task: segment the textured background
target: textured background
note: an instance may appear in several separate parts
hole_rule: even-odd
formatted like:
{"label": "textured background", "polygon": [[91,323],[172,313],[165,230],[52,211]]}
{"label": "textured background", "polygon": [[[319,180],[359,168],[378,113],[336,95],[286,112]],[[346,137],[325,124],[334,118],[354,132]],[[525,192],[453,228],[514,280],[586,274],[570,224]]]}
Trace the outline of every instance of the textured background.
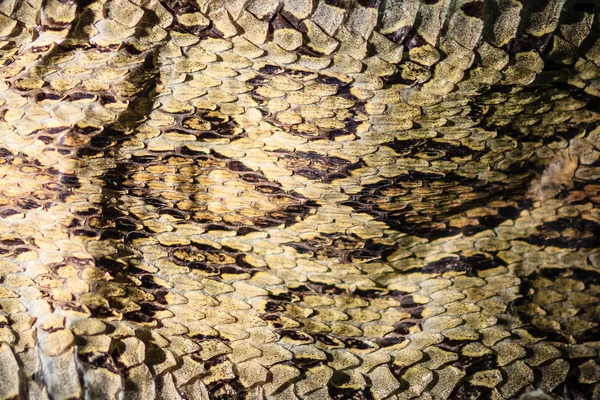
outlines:
{"label": "textured background", "polygon": [[101,0],[3,0],[0,11],[0,398],[13,399],[331,399],[507,399],[518,398],[600,399],[599,333],[600,253],[600,107],[600,11],[597,1],[293,0],[211,1]]}

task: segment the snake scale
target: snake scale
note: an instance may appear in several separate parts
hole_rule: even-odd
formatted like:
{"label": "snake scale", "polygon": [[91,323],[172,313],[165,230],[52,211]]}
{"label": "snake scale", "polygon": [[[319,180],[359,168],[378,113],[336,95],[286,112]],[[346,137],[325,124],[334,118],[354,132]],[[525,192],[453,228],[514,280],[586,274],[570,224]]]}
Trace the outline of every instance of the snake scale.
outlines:
{"label": "snake scale", "polygon": [[600,399],[600,51],[600,3],[589,0],[0,0],[0,399],[423,399]]}

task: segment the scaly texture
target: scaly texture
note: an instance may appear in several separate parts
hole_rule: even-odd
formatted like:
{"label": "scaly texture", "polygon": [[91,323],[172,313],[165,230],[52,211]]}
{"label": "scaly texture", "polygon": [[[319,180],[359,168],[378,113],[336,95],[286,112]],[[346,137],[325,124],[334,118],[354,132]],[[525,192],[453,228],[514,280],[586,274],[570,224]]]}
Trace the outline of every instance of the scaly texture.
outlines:
{"label": "scaly texture", "polygon": [[0,0],[0,395],[1,399],[505,399],[600,399],[600,209],[600,8],[596,1],[440,0]]}

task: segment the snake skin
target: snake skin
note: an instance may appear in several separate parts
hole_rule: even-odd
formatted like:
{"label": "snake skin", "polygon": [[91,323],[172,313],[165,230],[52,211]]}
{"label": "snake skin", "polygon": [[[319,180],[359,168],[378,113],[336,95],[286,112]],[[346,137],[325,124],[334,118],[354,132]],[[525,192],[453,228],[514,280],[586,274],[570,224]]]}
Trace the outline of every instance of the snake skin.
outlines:
{"label": "snake skin", "polygon": [[600,399],[600,9],[595,0],[0,0],[0,399],[544,399]]}

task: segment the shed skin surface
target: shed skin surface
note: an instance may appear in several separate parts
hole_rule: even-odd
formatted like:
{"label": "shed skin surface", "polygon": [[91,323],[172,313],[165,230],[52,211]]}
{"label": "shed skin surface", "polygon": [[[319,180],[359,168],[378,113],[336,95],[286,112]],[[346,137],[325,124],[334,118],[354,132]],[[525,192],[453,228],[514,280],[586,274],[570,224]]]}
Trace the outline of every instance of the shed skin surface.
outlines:
{"label": "shed skin surface", "polygon": [[598,339],[600,267],[600,134],[598,109],[600,53],[598,5],[573,1],[276,1],[88,1],[32,0],[0,3],[0,399],[431,399],[600,398]]}

